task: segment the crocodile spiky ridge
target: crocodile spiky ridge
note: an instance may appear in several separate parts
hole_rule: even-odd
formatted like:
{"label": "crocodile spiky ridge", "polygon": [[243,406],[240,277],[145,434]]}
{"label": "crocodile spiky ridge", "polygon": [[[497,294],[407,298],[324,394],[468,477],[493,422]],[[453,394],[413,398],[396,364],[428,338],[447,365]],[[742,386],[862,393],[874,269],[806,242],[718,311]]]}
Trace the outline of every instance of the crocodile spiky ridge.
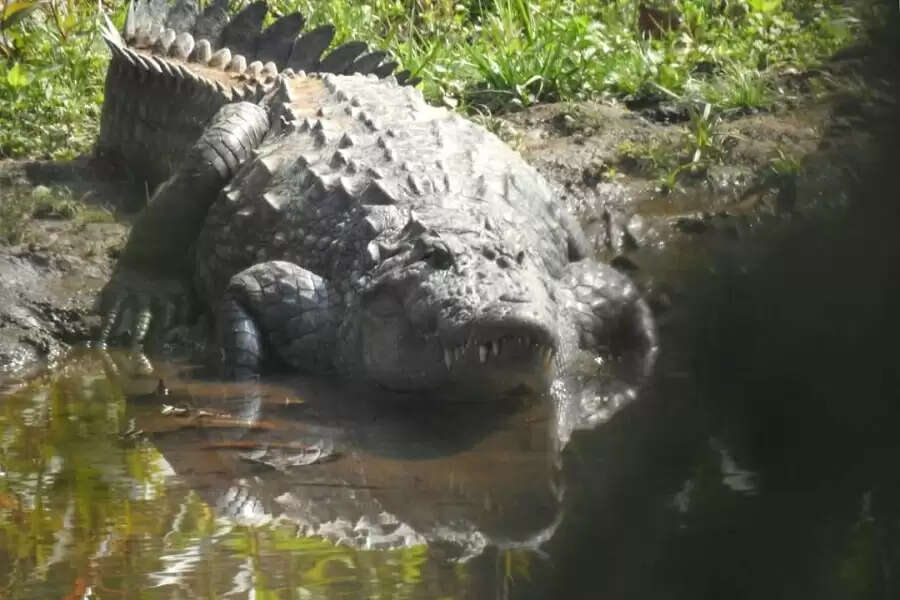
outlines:
{"label": "crocodile spiky ridge", "polygon": [[[351,41],[320,59],[325,44],[320,29],[295,39],[302,17],[283,17],[260,33],[264,4],[253,3],[230,20],[217,13],[217,2],[198,15],[182,0],[168,10],[155,0],[131,9],[123,36],[107,25],[103,34],[113,52],[100,146],[120,154],[132,169],[160,179],[167,177],[133,229],[112,281],[104,293],[107,310],[100,340],[107,339],[119,323],[131,328],[138,343],[148,334],[155,306],[164,325],[176,311],[160,286],[145,283],[155,275],[191,279],[203,306],[216,316],[225,374],[239,378],[256,376],[270,358],[306,372],[338,371],[395,389],[420,390],[458,383],[488,390],[544,389],[582,354],[630,346],[641,349],[642,369],[652,363],[656,341],[650,311],[628,278],[606,265],[589,260],[583,233],[543,177],[492,133],[452,112],[428,105],[406,75],[387,75],[394,66],[381,51],[362,55],[363,45]],[[194,14],[193,31],[210,32],[211,44],[162,25],[162,20],[184,23],[184,15]],[[302,63],[316,72],[292,70]]]}
{"label": "crocodile spiky ridge", "polygon": [[268,8],[264,1],[253,2],[229,19],[226,0],[215,0],[201,12],[194,0],[179,0],[169,7],[164,0],[139,0],[129,5],[125,26],[121,34],[108,22],[104,28],[104,37],[112,54],[106,82],[100,134],[96,150],[99,155],[125,165],[136,177],[156,184],[166,179],[216,111],[228,102],[258,101],[275,86],[279,74],[328,73],[360,73],[382,78],[392,76],[399,84],[414,85],[421,80],[406,70],[394,73],[398,65],[385,51],[370,50],[364,42],[350,41],[325,54],[336,32],[332,25],[325,25],[298,36],[306,20],[298,11],[281,17],[262,30]]}

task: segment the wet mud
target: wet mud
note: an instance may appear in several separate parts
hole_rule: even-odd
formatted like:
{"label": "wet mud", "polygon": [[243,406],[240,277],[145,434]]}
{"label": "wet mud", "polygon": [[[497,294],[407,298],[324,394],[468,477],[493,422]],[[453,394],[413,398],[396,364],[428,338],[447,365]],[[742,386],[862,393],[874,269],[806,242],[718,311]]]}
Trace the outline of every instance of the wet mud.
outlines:
{"label": "wet mud", "polygon": [[[97,319],[92,312],[95,296],[109,277],[118,250],[124,243],[128,230],[128,220],[117,222],[112,218],[97,219],[106,206],[113,211],[121,202],[128,189],[100,176],[83,161],[64,163],[44,163],[0,161],[0,202],[5,238],[0,242],[0,382],[26,378],[51,365],[73,346],[89,340]],[[81,215],[73,208],[61,214],[50,207],[40,211],[35,197],[43,194],[59,198],[85,212]],[[22,207],[13,211],[17,203]]]}

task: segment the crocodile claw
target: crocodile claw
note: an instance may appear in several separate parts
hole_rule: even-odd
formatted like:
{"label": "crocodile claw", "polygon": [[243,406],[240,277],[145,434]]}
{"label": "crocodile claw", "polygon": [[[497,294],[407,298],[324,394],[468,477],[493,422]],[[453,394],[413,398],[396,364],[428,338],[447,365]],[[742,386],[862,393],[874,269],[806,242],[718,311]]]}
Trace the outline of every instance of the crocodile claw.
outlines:
{"label": "crocodile claw", "polygon": [[99,300],[99,311],[102,317],[102,323],[96,344],[100,348],[105,348],[111,343],[120,341],[134,348],[140,348],[153,331],[154,337],[163,336],[177,326],[187,324],[192,313],[189,288],[179,280],[148,278],[127,269],[119,269],[102,291]]}
{"label": "crocodile claw", "polygon": [[155,367],[148,357],[139,349],[124,351],[107,350],[103,347],[101,355],[108,378],[122,382],[135,377],[146,377],[152,375],[155,371]]}

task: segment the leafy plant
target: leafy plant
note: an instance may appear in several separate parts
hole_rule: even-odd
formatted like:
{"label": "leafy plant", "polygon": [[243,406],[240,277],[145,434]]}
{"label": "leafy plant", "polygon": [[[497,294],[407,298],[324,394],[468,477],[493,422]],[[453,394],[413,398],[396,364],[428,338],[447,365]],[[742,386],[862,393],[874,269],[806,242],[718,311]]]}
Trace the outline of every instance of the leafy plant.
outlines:
{"label": "leafy plant", "polygon": [[702,111],[692,107],[689,111],[689,121],[686,133],[687,146],[691,151],[691,163],[698,165],[701,161],[714,159],[722,153],[721,142],[724,136],[719,129],[721,117],[713,112],[711,103],[704,103]]}
{"label": "leafy plant", "polygon": [[674,142],[653,138],[646,142],[638,142],[627,140],[618,146],[618,151],[626,166],[638,171],[647,176],[656,177],[660,191],[667,192],[675,189],[682,175],[689,172],[696,175],[704,174],[709,166],[722,160],[726,153],[726,146],[730,135],[721,130],[722,116],[710,103],[704,103],[701,108],[692,105],[689,110],[689,119],[683,129],[680,139]]}
{"label": "leafy plant", "polygon": [[41,1],[27,0],[19,0],[17,1],[4,1],[0,8],[0,31],[1,31],[19,22],[45,2]]}
{"label": "leafy plant", "polygon": [[[0,156],[27,156],[39,158],[69,158],[88,151],[96,136],[103,93],[102,85],[106,61],[106,53],[96,34],[97,7],[93,2],[71,0],[67,2],[56,0],[51,2],[33,2],[13,13],[15,20],[0,31],[0,46],[3,56],[0,60],[0,123],[15,123],[14,127],[0,127]],[[17,3],[6,4],[4,15]]]}
{"label": "leafy plant", "polygon": [[774,176],[779,177],[791,177],[799,175],[803,170],[802,162],[795,157],[785,152],[781,147],[776,150],[777,156],[770,161],[769,166]]}
{"label": "leafy plant", "polygon": [[782,0],[747,0],[747,4],[751,10],[764,13],[771,13],[776,11],[781,8]]}

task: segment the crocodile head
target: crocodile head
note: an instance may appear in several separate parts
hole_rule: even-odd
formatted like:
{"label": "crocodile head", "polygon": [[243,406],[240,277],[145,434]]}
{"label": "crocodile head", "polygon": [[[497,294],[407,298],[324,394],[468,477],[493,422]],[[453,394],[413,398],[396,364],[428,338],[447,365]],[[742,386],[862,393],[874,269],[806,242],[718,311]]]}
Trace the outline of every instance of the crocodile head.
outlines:
{"label": "crocodile head", "polygon": [[546,275],[529,249],[518,247],[504,234],[468,227],[464,215],[455,216],[450,227],[444,214],[440,231],[419,220],[405,228],[401,241],[390,246],[380,245],[380,261],[360,302],[360,346],[364,369],[371,378],[391,389],[417,390],[449,385],[460,386],[495,395],[529,390],[545,390],[554,376],[554,359],[561,342],[558,331],[556,302]]}

